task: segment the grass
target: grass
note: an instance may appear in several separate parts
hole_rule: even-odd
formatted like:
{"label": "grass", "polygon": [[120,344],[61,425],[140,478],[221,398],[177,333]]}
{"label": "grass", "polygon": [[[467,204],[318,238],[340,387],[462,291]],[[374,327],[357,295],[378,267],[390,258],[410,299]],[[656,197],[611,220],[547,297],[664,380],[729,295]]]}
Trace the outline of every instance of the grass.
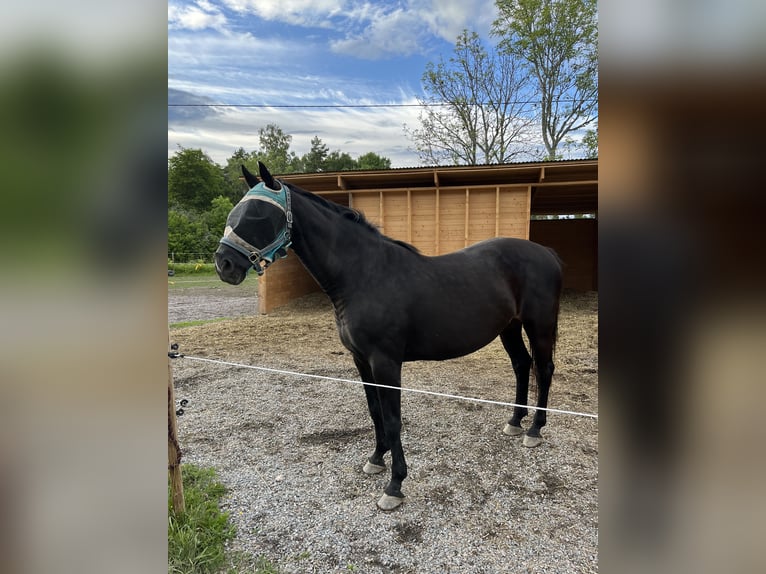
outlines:
{"label": "grass", "polygon": [[200,325],[222,321],[228,319],[224,317],[216,318],[204,320],[197,320],[185,321],[169,324],[169,328],[181,328]]}
{"label": "grass", "polygon": [[[240,553],[233,555],[227,553],[226,544],[234,538],[236,531],[229,518],[229,513],[220,511],[220,502],[226,491],[225,486],[219,482],[214,469],[206,469],[185,463],[182,468],[186,512],[179,516],[173,512],[170,489],[168,485],[168,574],[213,574],[223,572],[234,574],[245,571],[254,574],[278,574],[278,569],[262,556],[254,561],[249,561],[246,555]],[[252,562],[252,566],[242,567],[247,562]]]}
{"label": "grass", "polygon": [[258,278],[256,273],[250,273],[241,285],[237,286],[231,286],[223,282],[214,271],[213,272],[182,274],[177,274],[173,276],[168,276],[168,289],[174,289],[197,288],[212,288],[216,289],[227,288],[235,288],[240,289],[250,287],[257,290]]}
{"label": "grass", "polygon": [[215,275],[215,271],[214,264],[210,263],[195,262],[187,263],[176,263],[169,261],[168,264],[168,269],[173,270],[176,276],[189,275]]}

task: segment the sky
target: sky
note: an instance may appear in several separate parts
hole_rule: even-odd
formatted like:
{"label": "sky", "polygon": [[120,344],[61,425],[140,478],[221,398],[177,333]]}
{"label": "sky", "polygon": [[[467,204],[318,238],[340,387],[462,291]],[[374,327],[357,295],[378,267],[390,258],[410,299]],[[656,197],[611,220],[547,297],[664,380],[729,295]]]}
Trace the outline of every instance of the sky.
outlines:
{"label": "sky", "polygon": [[[183,148],[200,148],[221,165],[240,147],[250,152],[260,148],[258,130],[273,122],[292,137],[291,150],[300,156],[309,151],[312,137],[318,136],[332,151],[339,150],[355,157],[371,151],[390,159],[393,167],[419,166],[418,156],[402,127],[418,128],[417,96],[423,96],[420,80],[427,63],[452,56],[455,40],[464,28],[475,31],[487,40],[496,12],[493,0],[172,0],[168,4],[168,104],[219,104],[218,106],[168,107],[168,156]],[[270,106],[353,106],[395,104],[399,107],[281,108]],[[220,105],[256,105],[261,107],[228,107]]]}

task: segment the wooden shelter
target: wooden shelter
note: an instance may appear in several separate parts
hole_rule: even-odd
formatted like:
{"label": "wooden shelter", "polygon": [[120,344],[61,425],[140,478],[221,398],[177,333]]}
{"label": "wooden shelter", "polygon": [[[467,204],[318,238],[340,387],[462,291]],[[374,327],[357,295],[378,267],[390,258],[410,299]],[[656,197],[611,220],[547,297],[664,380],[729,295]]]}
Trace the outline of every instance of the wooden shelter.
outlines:
{"label": "wooden shelter", "polygon": [[[575,160],[517,164],[421,168],[283,175],[281,179],[336,202],[359,210],[386,235],[411,243],[426,255],[438,255],[457,250],[491,237],[502,236],[525,238],[554,248],[565,263],[565,289],[597,290],[597,246],[598,160]],[[295,298],[320,289],[294,254],[274,264],[259,282],[260,313],[265,313]],[[593,218],[562,219],[545,216],[593,214]]]}

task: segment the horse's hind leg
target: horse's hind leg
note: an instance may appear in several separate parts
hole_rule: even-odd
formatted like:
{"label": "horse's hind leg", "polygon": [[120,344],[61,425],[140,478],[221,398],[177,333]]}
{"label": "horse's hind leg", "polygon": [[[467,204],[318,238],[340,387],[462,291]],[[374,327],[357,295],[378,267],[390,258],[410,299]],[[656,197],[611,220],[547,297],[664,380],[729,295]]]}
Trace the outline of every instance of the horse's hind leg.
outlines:
{"label": "horse's hind leg", "polygon": [[530,447],[538,446],[542,441],[540,430],[547,422],[547,410],[541,410],[547,408],[550,388],[554,370],[553,353],[556,336],[555,319],[553,324],[543,326],[536,323],[525,323],[525,329],[529,338],[534,358],[538,396],[537,404],[538,408],[535,413],[532,424],[524,438],[524,445]]}
{"label": "horse's hind leg", "polygon": [[[365,464],[363,468],[364,473],[372,475],[385,471],[385,464],[383,456],[388,450],[385,445],[382,411],[378,395],[378,388],[365,385],[364,388],[370,415],[374,425],[376,445],[374,451]],[[355,358],[355,363],[363,381],[373,383],[372,371],[366,361]]]}
{"label": "horse's hind leg", "polygon": [[[517,382],[515,404],[527,406],[530,368],[532,361],[523,340],[521,331],[522,325],[520,321],[514,320],[500,335],[503,345],[511,360]],[[518,406],[513,409],[513,414],[503,430],[504,434],[512,436],[522,435],[521,419],[527,415],[527,409],[522,406]]]}

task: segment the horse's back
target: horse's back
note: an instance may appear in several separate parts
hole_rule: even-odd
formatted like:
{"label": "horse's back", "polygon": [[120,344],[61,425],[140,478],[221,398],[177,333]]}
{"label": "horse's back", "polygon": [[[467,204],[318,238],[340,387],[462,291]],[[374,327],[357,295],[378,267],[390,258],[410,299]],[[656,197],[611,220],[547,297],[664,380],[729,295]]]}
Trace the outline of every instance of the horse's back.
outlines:
{"label": "horse's back", "polygon": [[524,275],[528,283],[533,280],[542,282],[535,287],[548,286],[556,292],[560,291],[563,273],[562,268],[562,262],[553,249],[528,240],[513,238],[496,238],[502,247],[503,255],[512,272]]}
{"label": "horse's back", "polygon": [[485,240],[458,251],[434,259],[440,259],[454,267],[458,266],[476,271],[485,270],[509,279],[519,287],[528,284],[536,288],[549,288],[556,292],[560,291],[562,276],[562,262],[554,251],[550,248],[525,239],[504,237],[498,237]]}

